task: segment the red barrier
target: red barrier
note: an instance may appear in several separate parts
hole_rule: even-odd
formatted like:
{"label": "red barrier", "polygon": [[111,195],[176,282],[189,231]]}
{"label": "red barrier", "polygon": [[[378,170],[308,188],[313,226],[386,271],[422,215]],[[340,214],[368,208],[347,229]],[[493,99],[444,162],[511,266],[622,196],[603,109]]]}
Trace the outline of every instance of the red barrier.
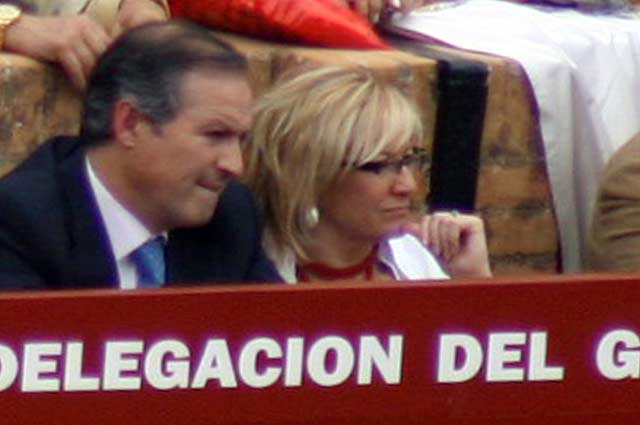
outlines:
{"label": "red barrier", "polygon": [[543,278],[537,280],[356,285],[220,287],[209,289],[182,289],[5,294],[0,296],[0,410],[3,424],[373,424],[560,424],[635,423],[640,412],[640,275]]}

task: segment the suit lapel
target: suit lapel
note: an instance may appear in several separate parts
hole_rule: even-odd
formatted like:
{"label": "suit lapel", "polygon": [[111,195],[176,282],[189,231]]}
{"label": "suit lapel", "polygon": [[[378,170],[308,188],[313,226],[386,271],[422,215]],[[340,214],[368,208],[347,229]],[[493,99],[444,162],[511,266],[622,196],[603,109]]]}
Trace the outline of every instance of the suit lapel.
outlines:
{"label": "suit lapel", "polygon": [[85,162],[83,149],[77,148],[61,165],[59,169],[62,189],[63,205],[67,219],[66,225],[69,236],[69,251],[66,280],[77,287],[117,287],[118,280],[114,258],[105,228],[86,174]]}

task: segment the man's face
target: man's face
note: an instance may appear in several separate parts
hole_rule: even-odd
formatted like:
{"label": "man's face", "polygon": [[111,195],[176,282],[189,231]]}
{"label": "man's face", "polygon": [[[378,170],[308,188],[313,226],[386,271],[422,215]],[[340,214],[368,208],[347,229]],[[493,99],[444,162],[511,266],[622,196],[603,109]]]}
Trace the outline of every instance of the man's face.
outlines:
{"label": "man's face", "polygon": [[251,118],[252,94],[244,76],[201,70],[188,72],[183,78],[178,112],[173,119],[160,125],[145,121],[135,146],[132,151],[133,157],[127,179],[139,201],[136,208],[144,223],[153,231],[162,231],[182,227],[192,227],[205,224],[211,219],[222,191],[229,180],[239,176],[243,169],[240,143],[249,129]]}

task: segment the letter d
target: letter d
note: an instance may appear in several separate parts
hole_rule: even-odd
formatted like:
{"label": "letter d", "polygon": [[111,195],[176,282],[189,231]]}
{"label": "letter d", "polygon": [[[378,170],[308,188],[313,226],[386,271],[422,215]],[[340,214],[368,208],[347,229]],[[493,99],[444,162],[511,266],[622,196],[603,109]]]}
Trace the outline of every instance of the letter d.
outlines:
{"label": "letter d", "polygon": [[[463,382],[471,379],[478,373],[482,365],[483,359],[483,355],[481,346],[477,339],[467,334],[442,334],[440,337],[437,382],[442,383],[450,383]],[[456,360],[459,349],[464,353],[464,361],[460,366],[456,368]]]}
{"label": "letter d", "polygon": [[10,387],[14,382],[18,373],[18,361],[16,355],[10,347],[0,344],[0,391],[3,391]]}

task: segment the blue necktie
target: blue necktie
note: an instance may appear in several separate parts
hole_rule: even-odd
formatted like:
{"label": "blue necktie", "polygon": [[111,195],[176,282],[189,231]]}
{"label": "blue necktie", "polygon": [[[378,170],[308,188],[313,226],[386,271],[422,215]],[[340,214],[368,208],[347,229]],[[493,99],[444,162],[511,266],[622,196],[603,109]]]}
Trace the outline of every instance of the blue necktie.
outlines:
{"label": "blue necktie", "polygon": [[138,283],[139,287],[161,287],[165,282],[165,270],[164,237],[158,237],[148,241],[131,253],[131,258],[137,268],[139,281]]}

